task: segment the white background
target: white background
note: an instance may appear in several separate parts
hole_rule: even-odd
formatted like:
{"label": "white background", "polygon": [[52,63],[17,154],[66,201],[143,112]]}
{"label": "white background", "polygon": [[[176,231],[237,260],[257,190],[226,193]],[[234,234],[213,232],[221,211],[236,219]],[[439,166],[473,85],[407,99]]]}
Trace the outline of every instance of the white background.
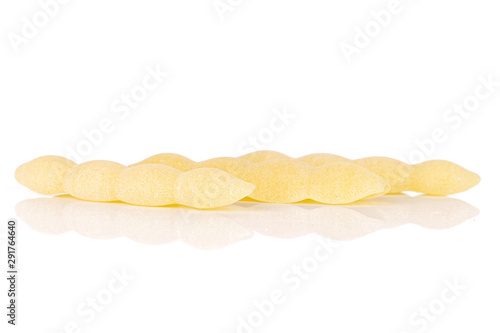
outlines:
{"label": "white background", "polygon": [[[277,150],[294,157],[321,151],[356,158],[376,155],[405,159],[420,154],[427,159],[447,159],[481,175],[482,183],[468,192],[454,196],[480,209],[480,215],[448,230],[435,231],[411,224],[377,232],[345,243],[307,279],[253,331],[263,332],[418,332],[408,321],[413,313],[441,295],[446,279],[457,279],[468,288],[422,331],[435,332],[499,331],[499,301],[498,243],[498,163],[500,85],[465,118],[445,118],[448,109],[474,95],[482,76],[500,82],[499,8],[495,1],[401,0],[397,14],[348,60],[340,47],[346,43],[353,45],[359,30],[375,21],[371,13],[390,8],[389,1],[311,1],[259,0],[221,1],[232,8],[221,15],[211,1],[72,1],[60,6],[45,26],[28,38],[22,36],[24,25],[42,10],[38,1],[26,0],[0,3],[0,109],[2,113],[1,220],[16,216],[16,202],[38,195],[17,184],[13,176],[16,166],[42,155],[65,155],[85,140],[84,132],[96,129],[105,118],[113,125],[81,160],[106,159],[129,165],[156,153],[175,152],[198,161],[216,156],[239,156],[246,141],[261,134],[260,148]],[[273,289],[290,290],[280,277],[293,265],[310,256],[317,243],[313,235],[284,239],[259,234],[227,247],[207,252],[181,242],[149,246],[124,238],[96,240],[71,231],[58,236],[37,232],[19,219],[19,325],[12,332],[62,332],[69,321],[83,322],[76,312],[78,305],[104,288],[113,276],[112,270],[124,267],[135,278],[89,324],[81,323],[82,332],[136,331],[163,332],[237,332],[238,317],[247,318],[255,309],[254,301],[266,300]],[[115,112],[116,101],[138,87],[148,73],[147,67],[170,73],[167,78],[129,113]],[[268,129],[277,111],[286,109],[295,116],[270,138]],[[442,129],[445,139],[431,145],[427,142],[436,128]],[[6,286],[2,286],[2,309],[7,300]],[[26,39],[16,48],[13,37]],[[7,327],[3,309],[1,327]],[[427,141],[423,150],[417,143]]]}

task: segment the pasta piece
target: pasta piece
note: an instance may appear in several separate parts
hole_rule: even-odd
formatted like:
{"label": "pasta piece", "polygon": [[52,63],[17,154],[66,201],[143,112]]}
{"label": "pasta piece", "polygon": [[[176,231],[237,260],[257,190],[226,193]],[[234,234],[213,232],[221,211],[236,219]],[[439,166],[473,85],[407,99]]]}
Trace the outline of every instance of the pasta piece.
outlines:
{"label": "pasta piece", "polygon": [[[265,202],[280,203],[291,203],[309,199],[328,204],[341,204],[348,203],[368,197],[375,197],[387,193],[391,187],[386,181],[372,172],[353,163],[340,162],[327,164],[317,167],[295,159],[274,159],[256,163],[241,158],[221,157],[199,162],[193,162],[189,167],[186,163],[185,167],[194,170],[198,168],[214,168],[222,170],[244,181],[255,185],[255,190],[248,196],[253,199]],[[177,157],[167,154],[159,154],[169,158],[155,158],[166,166],[178,165],[178,159],[185,159],[181,156]],[[151,162],[150,158],[136,164]]]}
{"label": "pasta piece", "polygon": [[63,176],[70,167],[77,165],[74,162],[63,157],[50,155],[40,157],[33,160],[18,167],[15,172],[15,177],[18,182],[36,192],[46,194],[54,194],[65,193],[62,184]]}
{"label": "pasta piece", "polygon": [[[414,165],[410,165],[395,159],[384,157],[370,157],[352,160],[337,155],[322,153],[324,154],[313,154],[304,156],[296,159],[312,165],[317,166],[339,161],[355,163],[373,172],[388,181],[391,187],[389,193],[399,193],[405,191],[412,191],[419,192],[431,195],[449,195],[465,191],[477,185],[480,181],[480,176],[458,165],[448,161],[438,160],[427,161]],[[248,160],[258,160],[265,161],[270,160],[291,158],[281,153],[270,151],[258,151],[239,157]]]}
{"label": "pasta piece", "polygon": [[20,183],[35,191],[49,194],[58,193],[66,193],[83,200],[102,202],[121,201],[137,205],[152,206],[161,206],[173,204],[180,204],[197,208],[211,208],[231,204],[249,195],[255,189],[254,185],[243,181],[219,169],[207,168],[199,168],[185,172],[160,164],[146,164],[128,167],[109,161],[90,161],[77,165],[61,157],[55,156],[45,156],[22,165],[16,172],[16,177]]}

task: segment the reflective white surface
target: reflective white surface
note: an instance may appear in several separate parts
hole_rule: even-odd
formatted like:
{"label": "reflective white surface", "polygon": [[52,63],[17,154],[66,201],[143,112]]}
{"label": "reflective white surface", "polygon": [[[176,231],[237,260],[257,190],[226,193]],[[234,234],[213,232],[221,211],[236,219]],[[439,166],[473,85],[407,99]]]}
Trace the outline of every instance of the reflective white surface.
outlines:
{"label": "reflective white surface", "polygon": [[296,204],[274,204],[246,201],[241,201],[229,206],[208,210],[198,210],[180,206],[154,207],[145,207],[116,203],[101,203],[78,200],[70,196],[46,197],[30,199],[19,202],[16,206],[16,214],[33,229],[48,234],[58,234],[73,231],[90,238],[101,239],[109,239],[124,236],[141,243],[150,244],[164,244],[178,240],[201,249],[214,249],[228,246],[236,242],[250,239],[255,233],[280,238],[294,238],[313,233],[334,240],[352,240],[376,231],[409,223],[432,229],[444,229],[452,227],[474,217],[480,213],[478,209],[459,199],[421,195],[413,197],[401,194],[389,195],[344,206],[323,205],[312,202]]}
{"label": "reflective white surface", "polygon": [[[481,88],[481,79],[488,78],[500,83],[499,2],[490,0],[399,1],[401,10],[365,44],[357,29],[376,28],[372,10],[379,13],[398,1],[301,1],[211,0],[189,1],[91,1],[20,0],[0,2],[0,23],[3,41],[0,45],[0,109],[2,113],[0,180],[0,221],[18,217],[19,291],[19,327],[8,327],[0,310],[0,333],[122,332],[285,333],[439,333],[500,332],[500,269],[500,224],[498,144],[500,140],[500,85],[493,83]],[[253,148],[276,150],[293,157],[316,153],[331,153],[353,159],[372,156],[450,160],[482,176],[479,186],[448,199],[411,198],[405,203],[393,196],[350,206],[318,206],[310,203],[283,207],[244,201],[220,211],[186,211],[184,207],[154,209],[49,199],[23,188],[13,179],[16,167],[40,155],[71,155],[84,161],[102,159],[129,165],[157,153],[177,153],[197,161],[223,156],[240,156]],[[42,11],[40,5],[67,2],[16,54],[6,34],[22,32],[25,20]],[[141,86],[151,70],[169,73],[143,100],[128,107],[122,100]],[[348,64],[339,44],[352,43],[364,44]],[[235,8],[221,21],[213,3],[226,3]],[[0,280],[0,309],[6,307],[6,280],[4,274]],[[0,262],[5,266],[5,227],[0,230]],[[429,318],[420,313],[432,306]]]}
{"label": "reflective white surface", "polygon": [[221,209],[197,210],[179,206],[149,208],[116,203],[97,203],[78,200],[67,196],[21,199],[27,192],[13,191],[12,201],[17,199],[15,214],[19,220],[20,292],[19,309],[22,332],[64,332],[65,327],[83,332],[127,331],[145,331],[159,332],[171,330],[219,332],[329,331],[349,327],[352,332],[370,331],[370,327],[383,327],[392,332],[440,331],[440,326],[453,327],[466,315],[484,319],[485,326],[497,310],[487,304],[497,292],[498,271],[494,263],[498,255],[497,224],[464,200],[443,197],[392,195],[344,206],[321,205],[310,202],[291,205],[267,204],[247,200]]}

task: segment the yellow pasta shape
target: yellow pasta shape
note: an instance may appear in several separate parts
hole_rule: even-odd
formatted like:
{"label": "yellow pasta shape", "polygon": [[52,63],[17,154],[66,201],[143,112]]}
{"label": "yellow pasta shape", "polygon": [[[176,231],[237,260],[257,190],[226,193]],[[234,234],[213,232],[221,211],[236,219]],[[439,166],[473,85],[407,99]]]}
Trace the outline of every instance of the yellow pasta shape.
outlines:
{"label": "yellow pasta shape", "polygon": [[264,161],[278,159],[285,159],[290,158],[290,157],[282,153],[274,151],[268,150],[263,150],[259,151],[253,152],[239,157],[241,158],[249,161],[254,163],[258,163]]}
{"label": "yellow pasta shape", "polygon": [[174,204],[180,204],[197,208],[211,208],[231,204],[249,195],[254,190],[254,185],[243,181],[219,169],[207,168],[200,168],[186,172],[167,166],[159,164],[149,164],[127,167],[111,161],[90,161],[77,165],[63,157],[53,156],[45,156],[22,165],[16,171],[16,179],[23,185],[35,191],[46,194],[67,193],[79,199],[102,202],[121,201],[137,205],[152,206],[160,206]]}
{"label": "yellow pasta shape", "polygon": [[[419,192],[431,195],[449,195],[465,191],[477,185],[480,181],[480,176],[452,162],[441,160],[435,160],[427,161],[414,165],[410,165],[395,159],[384,157],[370,157],[353,160],[331,154],[312,154],[301,157],[297,159],[315,166],[320,166],[329,163],[341,161],[354,163],[368,169],[388,181],[391,187],[389,193],[399,193],[403,191],[412,191]],[[282,159],[291,158],[283,154],[270,151],[258,151],[240,157],[249,160],[273,160],[278,158]]]}
{"label": "yellow pasta shape", "polygon": [[299,160],[314,166],[321,166],[325,164],[339,162],[352,162],[348,159],[337,155],[332,154],[316,153],[317,154],[312,154],[308,155],[298,158],[298,160]]}
{"label": "yellow pasta shape", "polygon": [[432,195],[446,195],[465,191],[477,185],[481,180],[479,175],[451,162],[440,160],[433,160],[431,161],[423,162],[410,167],[410,190],[425,193]]}
{"label": "yellow pasta shape", "polygon": [[255,163],[240,158],[222,157],[199,162],[195,162],[174,154],[158,154],[134,165],[148,164],[154,161],[170,166],[182,164],[183,171],[194,170],[198,168],[214,168],[222,170],[244,181],[255,185],[255,190],[248,196],[258,201],[277,203],[291,203],[309,199],[328,204],[341,204],[348,203],[369,197],[373,197],[387,193],[389,189],[389,183],[369,170],[352,163],[338,162],[316,167],[301,161],[293,159],[276,159]]}
{"label": "yellow pasta shape", "polygon": [[63,157],[50,155],[40,157],[33,160],[18,167],[15,172],[15,177],[18,182],[36,192],[46,194],[53,194],[64,193],[62,185],[63,177],[67,170],[77,164],[72,161]]}
{"label": "yellow pasta shape", "polygon": [[118,163],[109,161],[99,160],[82,163],[68,169],[63,178],[63,185],[64,193],[67,193],[79,199],[104,202],[109,201],[116,201],[115,185],[119,175],[126,167]]}
{"label": "yellow pasta shape", "polygon": [[178,154],[170,153],[164,153],[162,154],[158,154],[150,157],[138,163],[130,165],[132,166],[144,164],[161,164],[169,166],[182,171],[188,171],[192,169],[192,167],[196,162],[188,158]]}
{"label": "yellow pasta shape", "polygon": [[117,199],[132,204],[147,206],[160,206],[174,204],[180,204],[197,208],[212,208],[231,204],[250,194],[255,187],[219,169],[207,168],[201,168],[185,172],[160,164],[145,164],[130,167],[122,171],[118,178],[116,187]]}
{"label": "yellow pasta shape", "polygon": [[[314,166],[320,166],[328,163],[341,162],[352,162],[351,160],[338,155],[323,153],[316,153],[314,154],[310,154],[296,159],[304,162]],[[293,159],[287,155],[275,151],[265,150],[257,151],[244,155],[238,157],[252,162],[259,162],[278,159]]]}

